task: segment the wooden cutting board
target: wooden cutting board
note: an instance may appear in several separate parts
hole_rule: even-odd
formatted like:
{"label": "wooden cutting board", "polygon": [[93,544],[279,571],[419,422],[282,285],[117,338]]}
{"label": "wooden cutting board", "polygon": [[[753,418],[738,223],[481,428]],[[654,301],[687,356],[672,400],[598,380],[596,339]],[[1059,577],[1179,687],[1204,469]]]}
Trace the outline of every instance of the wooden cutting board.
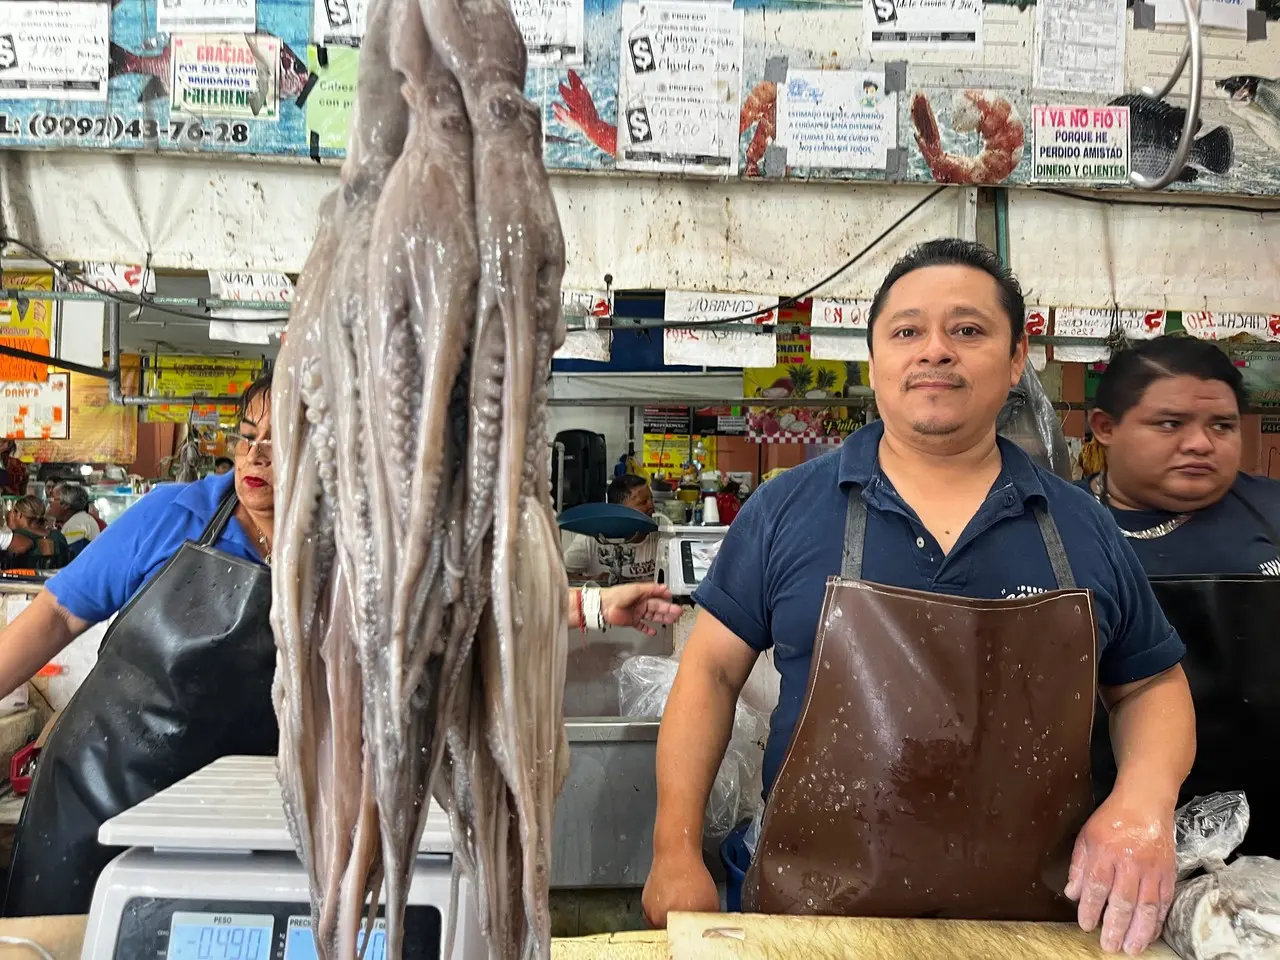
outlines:
{"label": "wooden cutting board", "polygon": [[[0,936],[26,938],[40,944],[57,960],[79,960],[87,921],[87,916],[75,916],[12,918],[0,919]],[[33,960],[37,955],[25,946],[0,944],[0,960]]]}
{"label": "wooden cutting board", "polygon": [[[1086,934],[1073,924],[932,920],[894,920],[859,918],[791,917],[739,914],[670,914],[667,933],[670,960],[770,960],[802,957],[808,960],[1032,960],[1116,960],[1101,950],[1097,933]],[[1177,955],[1160,940],[1142,956],[1148,960],[1177,960]]]}

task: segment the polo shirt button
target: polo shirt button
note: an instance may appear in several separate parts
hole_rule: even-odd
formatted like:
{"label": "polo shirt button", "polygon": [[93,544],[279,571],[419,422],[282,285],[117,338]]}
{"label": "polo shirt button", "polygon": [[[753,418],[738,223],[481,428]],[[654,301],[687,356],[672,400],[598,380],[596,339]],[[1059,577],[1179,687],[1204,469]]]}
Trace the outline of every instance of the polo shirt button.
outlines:
{"label": "polo shirt button", "polygon": [[917,537],[916,542],[916,546],[921,549],[925,548],[925,540],[921,537]]}
{"label": "polo shirt button", "polygon": [[1012,506],[1014,502],[1013,496],[1007,493],[1004,498],[1004,502],[1006,506]]}

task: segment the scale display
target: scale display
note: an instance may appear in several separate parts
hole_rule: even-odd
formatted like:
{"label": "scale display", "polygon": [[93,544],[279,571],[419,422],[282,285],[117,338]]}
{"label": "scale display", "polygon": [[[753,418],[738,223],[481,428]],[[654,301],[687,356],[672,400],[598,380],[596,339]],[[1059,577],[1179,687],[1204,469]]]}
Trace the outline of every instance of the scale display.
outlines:
{"label": "scale display", "polygon": [[[131,896],[121,911],[119,927],[109,953],[92,952],[95,960],[167,960],[319,960],[307,902],[270,900],[232,900],[219,898]],[[441,960],[445,918],[436,903],[408,904],[404,919],[404,956],[413,960]],[[364,960],[386,960],[387,934],[385,918],[377,918],[374,923]],[[447,875],[440,886],[448,890]],[[363,948],[363,929],[359,941]]]}
{"label": "scale display", "polygon": [[[319,960],[312,929],[310,916],[291,916],[288,920],[286,941],[283,960]],[[364,954],[365,960],[385,960],[386,950],[386,926],[385,919],[377,919],[375,923],[368,950]],[[365,935],[363,927],[358,937],[357,950],[363,947]]]}
{"label": "scale display", "polygon": [[176,912],[172,914],[166,960],[267,960],[271,957],[275,919],[271,915]]}

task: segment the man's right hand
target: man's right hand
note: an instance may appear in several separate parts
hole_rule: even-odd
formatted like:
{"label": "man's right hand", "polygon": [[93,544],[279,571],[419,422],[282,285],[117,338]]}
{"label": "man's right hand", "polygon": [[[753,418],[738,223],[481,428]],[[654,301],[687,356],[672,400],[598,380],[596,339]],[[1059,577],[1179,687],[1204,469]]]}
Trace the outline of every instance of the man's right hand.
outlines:
{"label": "man's right hand", "polygon": [[655,856],[642,896],[642,906],[647,922],[654,928],[665,929],[669,912],[719,912],[721,908],[719,895],[714,881],[698,850],[677,855]]}

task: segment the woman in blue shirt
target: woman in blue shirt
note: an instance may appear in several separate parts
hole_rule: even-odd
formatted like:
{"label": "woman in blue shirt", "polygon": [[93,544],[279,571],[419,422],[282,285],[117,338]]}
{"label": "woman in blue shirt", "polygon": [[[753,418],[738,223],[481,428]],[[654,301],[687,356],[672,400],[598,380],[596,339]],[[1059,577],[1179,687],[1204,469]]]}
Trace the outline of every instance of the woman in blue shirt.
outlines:
{"label": "woman in blue shirt", "polygon": [[[1280,776],[1262,756],[1280,736],[1280,645],[1275,644],[1274,627],[1280,618],[1280,482],[1241,473],[1241,416],[1248,403],[1242,376],[1228,356],[1212,344],[1188,338],[1166,337],[1142,343],[1115,356],[1100,381],[1089,425],[1106,452],[1106,470],[1082,482],[1111,513],[1148,574],[1164,612],[1188,646],[1183,664],[1196,706],[1198,748],[1195,764],[1182,790],[1183,799],[1218,791],[1244,790],[1252,808],[1251,825],[1241,852],[1280,857]],[[1094,727],[1094,790],[1104,790],[1115,774],[1104,723]]]}
{"label": "woman in blue shirt", "polygon": [[269,624],[273,503],[269,374],[251,385],[242,398],[233,472],[188,484],[163,485],[144,497],[91,543],[72,565],[63,570],[0,637],[0,688],[5,694],[25,681],[89,626],[115,615],[94,667],[62,714],[39,758],[36,775],[18,833],[4,906],[5,916],[87,913],[97,876],[118,851],[97,845],[100,824],[226,754],[275,755],[278,734],[270,695],[276,652]]}

